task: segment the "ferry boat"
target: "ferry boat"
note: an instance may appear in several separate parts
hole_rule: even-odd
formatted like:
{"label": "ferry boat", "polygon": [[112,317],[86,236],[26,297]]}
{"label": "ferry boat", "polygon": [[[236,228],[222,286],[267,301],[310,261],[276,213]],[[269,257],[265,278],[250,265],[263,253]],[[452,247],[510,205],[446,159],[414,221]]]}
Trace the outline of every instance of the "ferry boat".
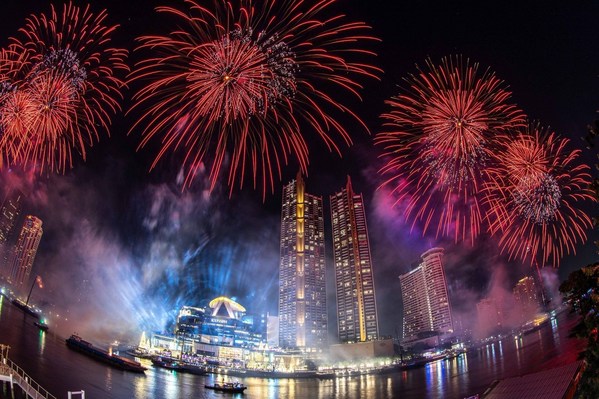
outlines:
{"label": "ferry boat", "polygon": [[26,313],[34,317],[39,319],[40,316],[38,312],[32,307],[16,298],[11,301],[13,305],[14,305]]}
{"label": "ferry boat", "polygon": [[189,363],[176,358],[172,358],[160,356],[154,356],[151,360],[154,366],[157,367],[175,371],[198,375],[205,375],[206,371],[204,367],[200,365]]}
{"label": "ferry boat", "polygon": [[37,321],[32,324],[36,325],[40,330],[44,331],[48,331],[49,327],[42,319],[41,321]]}
{"label": "ferry boat", "polygon": [[233,393],[243,393],[247,388],[246,386],[238,382],[215,382],[213,385],[205,384],[205,388],[213,390],[220,392]]}
{"label": "ferry boat", "polygon": [[66,339],[66,343],[69,348],[82,353],[116,368],[127,371],[143,373],[146,369],[139,363],[135,361],[115,355],[94,346],[89,342],[82,339],[77,335],[73,334],[70,338]]}

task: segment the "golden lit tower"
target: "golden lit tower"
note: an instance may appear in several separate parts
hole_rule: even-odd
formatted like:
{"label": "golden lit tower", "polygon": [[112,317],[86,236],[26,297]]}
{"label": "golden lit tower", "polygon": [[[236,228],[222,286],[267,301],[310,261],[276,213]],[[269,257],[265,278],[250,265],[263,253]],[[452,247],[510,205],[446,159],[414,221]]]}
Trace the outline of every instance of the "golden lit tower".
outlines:
{"label": "golden lit tower", "polygon": [[18,289],[28,282],[28,280],[43,232],[42,227],[42,221],[38,218],[31,215],[27,215],[19,236],[17,243],[9,259],[10,274],[9,279],[14,286]]}
{"label": "golden lit tower", "polygon": [[338,327],[338,334],[340,342],[361,342],[375,340],[379,337],[373,270],[364,203],[362,195],[353,192],[351,181],[348,175],[346,186],[339,192],[330,197],[336,285]]}
{"label": "golden lit tower", "polygon": [[296,178],[283,188],[282,203],[280,256],[279,283],[279,346],[286,348],[297,348],[309,351],[318,349],[327,343],[327,319],[326,296],[324,228],[322,197],[306,194],[304,182],[299,172]]}

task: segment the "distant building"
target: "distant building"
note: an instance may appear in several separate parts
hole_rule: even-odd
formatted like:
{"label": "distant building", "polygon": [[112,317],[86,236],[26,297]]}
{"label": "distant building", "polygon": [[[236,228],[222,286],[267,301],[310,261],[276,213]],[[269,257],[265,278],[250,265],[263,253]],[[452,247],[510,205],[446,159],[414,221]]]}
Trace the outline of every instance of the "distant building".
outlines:
{"label": "distant building", "polygon": [[495,330],[502,327],[504,323],[503,313],[497,303],[493,298],[485,298],[477,303],[478,331],[481,336],[491,333]]}
{"label": "distant building", "polygon": [[279,341],[279,320],[278,316],[267,315],[267,343],[270,348],[275,348],[280,346]]}
{"label": "distant building", "polygon": [[431,332],[442,334],[448,334],[454,332],[451,309],[442,261],[443,248],[432,248],[421,255],[422,261],[418,267],[403,275],[399,276],[404,307],[403,330],[403,340],[415,339]]}
{"label": "distant building", "polygon": [[18,289],[28,282],[39,244],[43,233],[42,226],[42,221],[38,218],[31,215],[26,216],[26,217],[16,245],[9,257],[9,281]]}
{"label": "distant building", "polygon": [[283,188],[281,224],[279,280],[279,345],[284,348],[293,348],[308,351],[318,350],[326,345],[328,328],[326,300],[324,222],[322,197],[311,195],[305,192],[305,185],[300,172],[295,179]]}
{"label": "distant building", "polygon": [[3,202],[0,211],[0,273],[5,274],[9,274],[10,272],[7,267],[9,254],[10,242],[18,216],[20,214],[23,202],[23,194],[17,191],[11,195],[7,196]]}
{"label": "distant building", "polygon": [[364,201],[362,195],[354,193],[349,176],[346,186],[340,191],[330,197],[335,272],[338,326],[338,337],[341,342],[363,342],[379,339],[379,331],[375,292],[374,276],[370,248]]}
{"label": "distant building", "polygon": [[520,314],[521,321],[525,321],[531,318],[539,310],[541,303],[538,291],[533,277],[528,276],[519,280],[513,290],[514,298],[518,307]]}

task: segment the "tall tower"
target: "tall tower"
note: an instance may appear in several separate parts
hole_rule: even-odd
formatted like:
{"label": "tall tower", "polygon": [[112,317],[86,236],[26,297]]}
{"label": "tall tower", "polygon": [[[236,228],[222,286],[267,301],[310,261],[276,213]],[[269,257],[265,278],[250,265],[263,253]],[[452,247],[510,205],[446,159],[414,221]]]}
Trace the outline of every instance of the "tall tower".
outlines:
{"label": "tall tower", "polygon": [[9,249],[10,247],[10,240],[13,230],[13,228],[21,211],[23,195],[18,191],[6,197],[0,209],[0,273],[10,273],[7,269]]}
{"label": "tall tower", "polygon": [[419,332],[434,331],[442,333],[453,333],[453,323],[447,287],[442,261],[443,248],[432,248],[421,255],[422,261],[417,268],[403,275],[399,276],[404,307],[403,339],[417,336]]}
{"label": "tall tower", "polygon": [[348,175],[346,186],[339,192],[330,197],[335,270],[338,325],[338,334],[340,342],[361,342],[378,339],[379,335],[372,261],[368,233],[364,203],[362,195],[353,192],[351,181]]}
{"label": "tall tower", "polygon": [[0,244],[6,243],[9,239],[16,220],[21,210],[23,196],[20,192],[16,192],[8,197],[4,201],[0,210]]}
{"label": "tall tower", "polygon": [[281,226],[279,281],[279,342],[281,347],[294,348],[310,351],[318,349],[327,343],[327,323],[324,232],[323,205],[322,197],[313,196],[305,192],[305,185],[300,172],[295,179],[283,188]]}
{"label": "tall tower", "polygon": [[514,298],[518,306],[519,314],[522,322],[523,322],[532,317],[540,308],[541,301],[540,301],[537,288],[533,277],[528,276],[519,280],[515,287],[513,289]]}
{"label": "tall tower", "polygon": [[42,228],[42,221],[38,218],[31,215],[27,215],[19,236],[17,243],[9,259],[9,266],[11,271],[9,277],[10,282],[18,289],[24,285],[28,280],[33,264],[43,231]]}

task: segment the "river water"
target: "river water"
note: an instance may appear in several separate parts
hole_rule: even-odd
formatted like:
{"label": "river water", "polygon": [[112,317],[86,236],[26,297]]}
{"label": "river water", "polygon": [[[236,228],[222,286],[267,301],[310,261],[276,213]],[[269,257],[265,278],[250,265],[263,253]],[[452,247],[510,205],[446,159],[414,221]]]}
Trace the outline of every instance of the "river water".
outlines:
{"label": "river water", "polygon": [[42,332],[33,324],[34,319],[15,307],[5,298],[0,295],[0,344],[11,345],[9,357],[21,367],[35,380],[59,399],[66,399],[68,391],[85,390],[85,399],[106,399],[110,398],[137,399],[220,399],[232,397],[285,399],[364,398],[380,399],[395,398],[462,398],[483,392],[495,380],[524,374],[573,362],[584,347],[584,341],[569,337],[569,331],[576,323],[575,317],[565,312],[552,319],[539,330],[517,339],[511,337],[470,352],[457,358],[432,362],[421,368],[387,374],[337,378],[328,380],[306,379],[273,379],[243,378],[237,379],[248,386],[244,395],[223,394],[204,389],[204,383],[212,382],[215,376],[197,376],[153,368],[149,361],[141,361],[148,369],[143,375],[116,370],[67,348],[64,337]]}

